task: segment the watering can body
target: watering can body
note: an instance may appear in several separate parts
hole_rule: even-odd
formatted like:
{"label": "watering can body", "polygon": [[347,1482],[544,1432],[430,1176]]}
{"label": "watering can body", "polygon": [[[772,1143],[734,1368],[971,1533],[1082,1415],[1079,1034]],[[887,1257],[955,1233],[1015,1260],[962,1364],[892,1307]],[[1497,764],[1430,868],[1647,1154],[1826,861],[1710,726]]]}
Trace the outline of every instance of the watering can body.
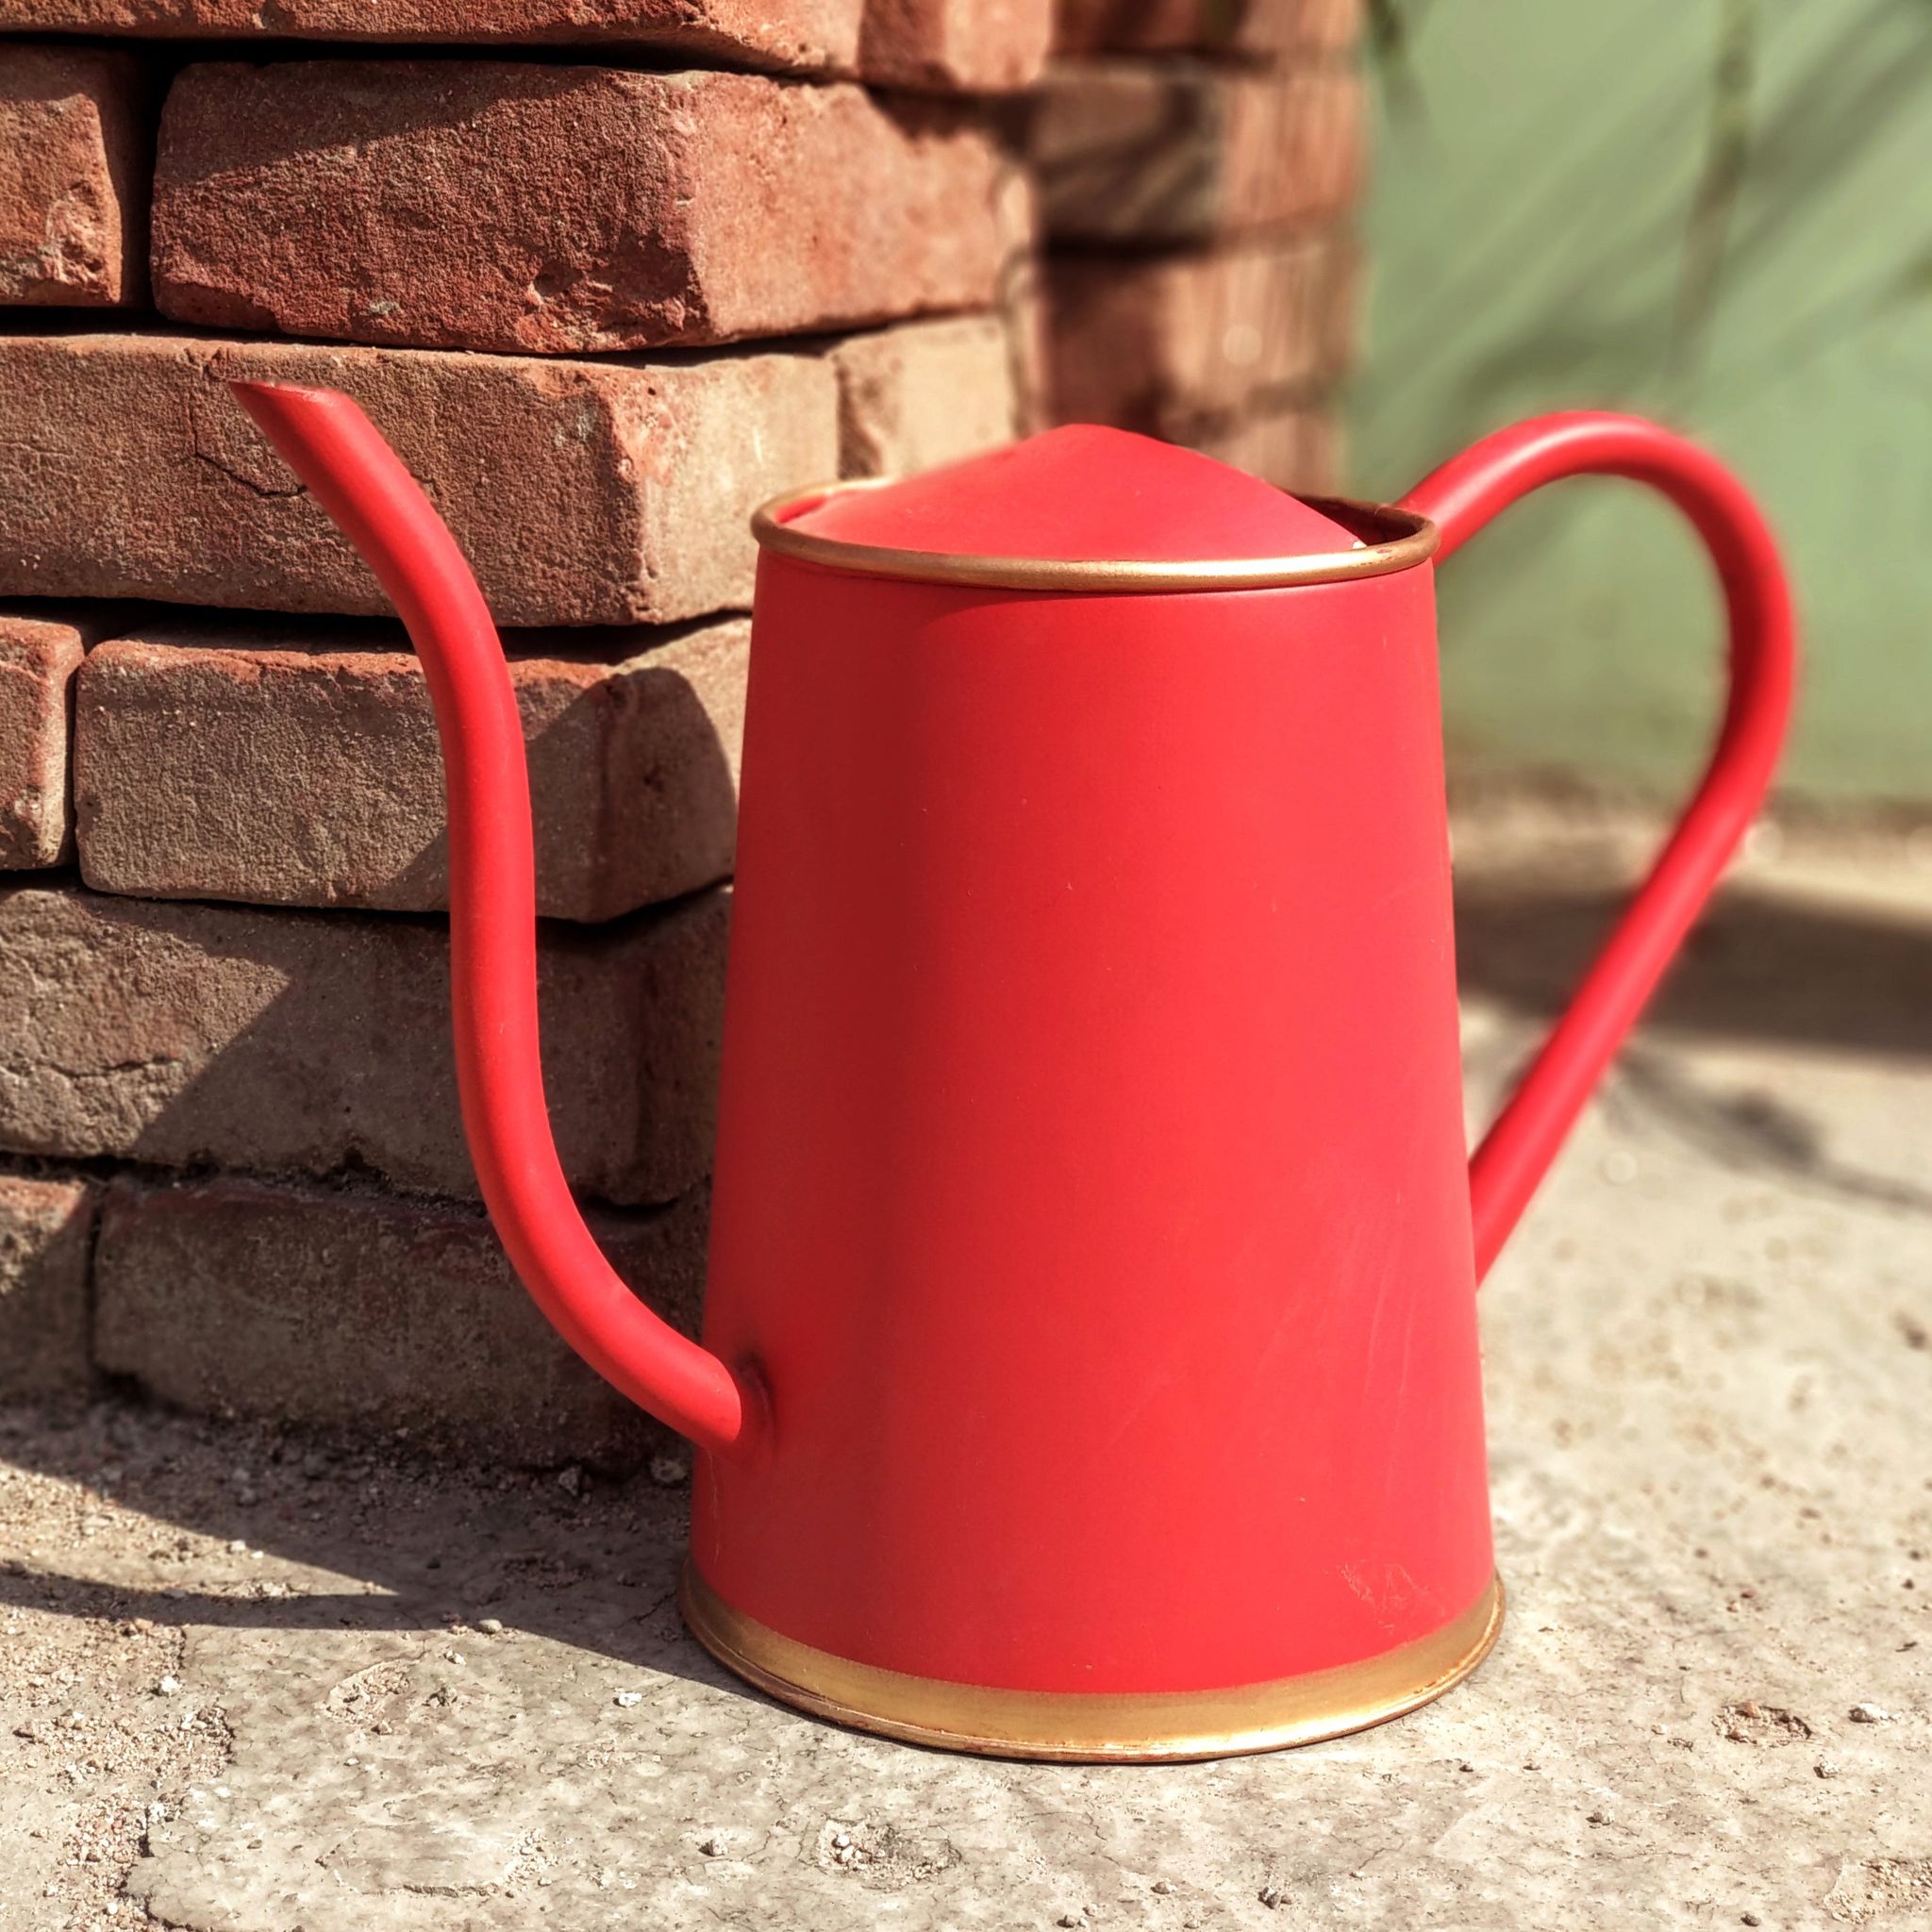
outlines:
{"label": "watering can body", "polygon": [[[1429,568],[1299,587],[1035,595],[832,572],[768,551],[758,585],[705,1341],[763,1364],[783,1454],[710,1472],[695,1496],[692,1558],[708,1608],[756,1664],[758,1626],[913,1679],[1053,1696],[1192,1695],[1252,1687],[1242,1730],[1289,1721],[1300,1678],[1422,1643],[1424,1682],[1441,1667],[1427,1640],[1475,1614],[1474,1647],[1492,1597]],[[958,1696],[955,1729],[997,1724]]]}
{"label": "watering can body", "polygon": [[[1328,547],[1221,556],[1137,536],[1129,555],[989,554],[972,480],[907,512],[816,491],[761,515],[706,1312],[701,1346],[670,1335],[595,1270],[542,1132],[532,1003],[515,993],[529,915],[500,843],[523,815],[513,715],[493,711],[478,617],[394,474],[344,418],[309,415],[301,391],[250,391],[243,398],[389,583],[430,665],[451,772],[455,953],[465,1114],[489,1201],[525,1281],[592,1363],[699,1441],[684,1612],[699,1639],[737,1672],[805,1708],[891,1734],[974,1750],[1077,1758],[1202,1757],[1325,1737],[1412,1708],[1474,1667],[1501,1626],[1487,1499],[1475,1284],[1745,826],[1770,775],[1790,688],[1790,616],[1769,536],[1727,475],[1688,444],[1625,419],[1562,418],[1448,467],[1402,507],[1323,506]],[[1523,489],[1585,468],[1640,476],[1678,500],[1717,555],[1730,613],[1735,695],[1710,774],[1657,872],[1471,1172],[1464,1142],[1434,613],[1434,562]],[[1081,464],[1142,458],[1063,438],[993,476],[1006,532],[1048,527]],[[892,541],[941,528],[951,548]]]}

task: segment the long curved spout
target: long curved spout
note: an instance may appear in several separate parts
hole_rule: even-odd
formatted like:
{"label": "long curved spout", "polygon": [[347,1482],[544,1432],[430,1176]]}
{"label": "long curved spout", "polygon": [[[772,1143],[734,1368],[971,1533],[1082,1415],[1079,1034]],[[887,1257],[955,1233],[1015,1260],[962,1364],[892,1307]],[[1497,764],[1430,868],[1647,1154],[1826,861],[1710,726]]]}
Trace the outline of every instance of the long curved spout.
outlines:
{"label": "long curved spout", "polygon": [[720,1360],[654,1315],[608,1267],[574,1204],[550,1133],[539,1050],[533,833],[522,729],[499,639],[480,591],[450,533],[414,479],[354,401],[333,390],[237,381],[238,399],[369,565],[396,608],[424,663],[444,755],[449,831],[452,972],[457,1070],[465,1133],[487,1208],[520,1277],[551,1323],[591,1367],[636,1403],[711,1452],[742,1451],[760,1413],[754,1392]]}

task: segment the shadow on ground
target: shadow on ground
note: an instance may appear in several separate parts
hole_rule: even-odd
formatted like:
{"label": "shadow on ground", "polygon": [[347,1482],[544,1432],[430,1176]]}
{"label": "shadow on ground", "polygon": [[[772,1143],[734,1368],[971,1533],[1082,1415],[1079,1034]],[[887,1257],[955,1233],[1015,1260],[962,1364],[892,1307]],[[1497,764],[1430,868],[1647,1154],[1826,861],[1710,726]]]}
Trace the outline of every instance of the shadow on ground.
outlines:
{"label": "shadow on ground", "polygon": [[[242,1630],[435,1631],[496,1620],[504,1625],[707,1685],[742,1689],[684,1635],[675,1607],[676,1569],[685,1541],[688,1491],[657,1483],[646,1474],[608,1481],[573,1468],[560,1474],[464,1466],[397,1444],[308,1428],[181,1417],[119,1390],[108,1400],[59,1413],[22,1409],[0,1415],[0,1456],[18,1468],[77,1486],[81,1512],[103,1503],[141,1518],[145,1543],[129,1563],[114,1559],[113,1544],[80,1529],[63,1549],[0,1554],[0,1604],[80,1617]],[[213,1589],[158,1581],[175,1562],[205,1579],[211,1562],[224,1575]],[[264,1559],[274,1559],[274,1580],[258,1584]]]}
{"label": "shadow on ground", "polygon": [[[1922,923],[1866,907],[1836,906],[1778,894],[1736,880],[1725,887],[1690,939],[1648,1014],[1646,1024],[1763,1041],[1895,1056],[1932,1058],[1932,905]],[[1462,987],[1524,1012],[1554,1017],[1612,928],[1628,894],[1617,890],[1521,889],[1488,879],[1457,884],[1457,940]]]}

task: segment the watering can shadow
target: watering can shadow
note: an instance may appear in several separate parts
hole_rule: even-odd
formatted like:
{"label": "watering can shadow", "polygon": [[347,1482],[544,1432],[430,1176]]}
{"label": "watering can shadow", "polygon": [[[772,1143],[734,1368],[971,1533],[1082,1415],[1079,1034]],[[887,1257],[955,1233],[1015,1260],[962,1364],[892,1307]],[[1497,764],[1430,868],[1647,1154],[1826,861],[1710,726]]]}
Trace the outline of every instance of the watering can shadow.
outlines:
{"label": "watering can shadow", "polygon": [[[974,1752],[1087,1760],[1205,1757],[1326,1738],[1413,1709],[1473,1670],[1501,1628],[1488,1509],[1474,1290],[1712,887],[1771,780],[1791,698],[1793,620],[1773,537],[1740,485],[1707,453],[1651,424],[1601,414],[1544,418],[1480,441],[1391,507],[1295,499],[1195,455],[1111,430],[1071,428],[888,487],[824,486],[761,510],[704,1340],[659,1323],[609,1270],[575,1208],[552,1146],[537,1053],[530,811],[517,717],[485,600],[427,499],[352,401],[332,391],[241,383],[242,401],[383,582],[425,660],[443,744],[449,805],[453,991],[463,1119],[485,1200],[522,1280],[574,1349],[699,1448],[682,1608],[698,1640],[739,1674],[806,1709],[888,1735]],[[1525,491],[1586,471],[1644,481],[1683,508],[1714,558],[1728,609],[1732,696],[1710,768],[1662,857],[1472,1162],[1464,1150],[1432,572]]]}

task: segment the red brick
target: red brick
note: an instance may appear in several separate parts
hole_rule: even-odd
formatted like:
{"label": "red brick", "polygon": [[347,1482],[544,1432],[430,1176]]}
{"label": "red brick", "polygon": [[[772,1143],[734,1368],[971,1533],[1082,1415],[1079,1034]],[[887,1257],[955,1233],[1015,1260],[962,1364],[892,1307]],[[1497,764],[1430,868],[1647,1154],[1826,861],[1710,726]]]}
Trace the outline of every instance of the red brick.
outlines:
{"label": "red brick", "polygon": [[[442,768],[425,681],[399,626],[200,618],[147,627],[94,648],[76,684],[75,793],[80,865],[88,885],[110,892],[278,905],[435,910],[448,906]],[[566,920],[601,921],[701,888],[730,873],[748,625],[731,620],[684,631],[509,632],[508,639],[530,761],[541,911]]]}
{"label": "red brick", "polygon": [[841,385],[841,474],[847,476],[900,475],[958,459],[1013,439],[1020,406],[1009,329],[996,317],[973,317],[911,324],[847,340],[830,353]]}
{"label": "red brick", "polygon": [[291,41],[474,45],[499,49],[532,44],[689,55],[696,64],[722,64],[805,74],[855,75],[893,86],[950,91],[995,91],[1024,86],[1035,78],[1050,35],[1051,0],[6,0],[5,18],[8,30],[71,31],[174,40]]}
{"label": "red brick", "polygon": [[[113,897],[74,888],[0,887],[0,1149],[37,1156],[134,1158],[164,1166],[323,1175],[370,1172],[405,1188],[475,1198],[475,1180],[461,1139],[450,1041],[446,926],[396,914],[319,913]],[[708,1172],[728,893],[719,891],[594,932],[551,924],[542,928],[540,963],[548,1090],[565,1171],[586,1194],[628,1205],[674,1199]]]}
{"label": "red brick", "polygon": [[0,337],[0,595],[133,596],[261,609],[381,615],[389,607],[373,576],[300,487],[225,388],[228,376],[336,385],[357,396],[436,498],[502,623],[516,625],[666,623],[748,604],[756,555],[745,519],[765,497],[836,472],[837,382],[819,356],[777,354],[597,362],[258,342],[160,332]]}
{"label": "red brick", "polygon": [[180,322],[368,342],[557,354],[719,343],[991,305],[999,291],[1001,152],[983,125],[935,104],[885,106],[852,85],[800,87],[756,75],[441,60],[199,65],[177,77],[163,112],[156,176],[153,258],[157,307]]}
{"label": "red brick", "polygon": [[1110,51],[1151,53],[1200,52],[1275,59],[1285,55],[1341,51],[1354,45],[1361,34],[1362,0],[1060,0],[1055,34],[1055,50],[1072,55]]}
{"label": "red brick", "polygon": [[0,1176],[0,1402],[36,1401],[85,1394],[91,1378],[89,1274],[99,1189],[89,1181]]}
{"label": "red brick", "polygon": [[74,623],[0,611],[0,870],[18,870],[58,865],[72,855],[69,753],[73,681],[85,654],[87,631]]}
{"label": "red brick", "polygon": [[145,295],[146,211],[152,150],[144,79],[137,60],[125,54],[79,48],[8,44],[0,58],[0,303],[99,308],[139,304]]}
{"label": "red brick", "polygon": [[1330,382],[1345,368],[1352,329],[1352,248],[1345,236],[1318,233],[1262,238],[1201,253],[1123,258],[1071,255],[1052,258],[1048,272],[1053,401],[1059,421],[1105,423],[1158,435],[1182,436],[1192,422],[1241,411],[1254,400]]}
{"label": "red brick", "polygon": [[273,7],[257,0],[6,0],[5,22],[11,31],[63,31],[180,40],[294,40],[482,44],[573,44],[664,49],[778,70],[850,72],[857,61],[864,0],[599,0],[591,7],[579,0],[277,0]]}
{"label": "red brick", "polygon": [[[119,1179],[107,1191],[96,1257],[96,1349],[101,1366],[180,1408],[388,1432],[404,1426],[427,1445],[530,1465],[574,1461],[625,1469],[666,1443],[668,1435],[575,1357],[518,1284],[481,1211],[359,1192],[217,1178],[158,1187]],[[598,1214],[591,1223],[617,1272],[656,1311],[694,1333],[702,1296],[706,1206],[702,1191],[655,1214]]]}
{"label": "red brick", "polygon": [[929,90],[995,92],[1023,89],[1037,80],[1054,35],[1053,0],[869,0],[862,27],[860,63],[866,77],[884,85]]}
{"label": "red brick", "polygon": [[1055,239],[1084,242],[1179,244],[1321,219],[1349,207],[1357,194],[1360,172],[1361,94],[1359,76],[1342,66],[1304,64],[1274,73],[1238,71],[1183,59],[1142,61],[1123,58],[1063,63],[1051,70],[1032,117],[1030,145],[1041,190],[1046,228]]}

